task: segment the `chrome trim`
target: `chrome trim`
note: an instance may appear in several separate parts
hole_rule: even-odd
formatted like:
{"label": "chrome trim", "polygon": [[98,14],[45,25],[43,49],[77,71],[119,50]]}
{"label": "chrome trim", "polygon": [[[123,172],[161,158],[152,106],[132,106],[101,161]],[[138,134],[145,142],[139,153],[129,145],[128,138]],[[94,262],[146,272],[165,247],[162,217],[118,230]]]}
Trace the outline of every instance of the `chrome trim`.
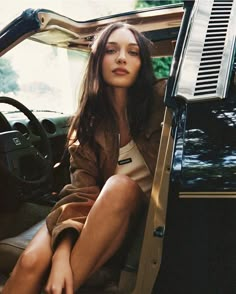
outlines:
{"label": "chrome trim", "polygon": [[227,93],[229,77],[233,65],[234,57],[236,28],[236,1],[230,0],[225,1],[213,0],[197,0],[194,5],[188,29],[187,36],[184,43],[181,58],[181,62],[177,71],[177,79],[174,91],[174,96],[183,98],[190,102],[202,100],[221,99],[225,98]]}
{"label": "chrome trim", "polygon": [[179,192],[179,198],[236,198],[236,191],[228,192],[210,192],[204,191],[206,192]]}

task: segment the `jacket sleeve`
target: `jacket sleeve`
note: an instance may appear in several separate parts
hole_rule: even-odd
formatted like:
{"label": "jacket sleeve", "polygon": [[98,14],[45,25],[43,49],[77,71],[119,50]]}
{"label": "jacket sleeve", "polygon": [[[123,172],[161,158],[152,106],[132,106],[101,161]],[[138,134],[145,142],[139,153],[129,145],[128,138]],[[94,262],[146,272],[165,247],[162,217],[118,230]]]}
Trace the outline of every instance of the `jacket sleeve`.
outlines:
{"label": "jacket sleeve", "polygon": [[97,184],[98,180],[98,168],[96,156],[89,146],[82,146],[75,142],[69,149],[70,157],[70,164],[71,184],[66,185],[61,191],[59,195],[61,199],[57,203],[53,208],[51,212],[46,219],[46,222],[48,230],[51,235],[52,247],[54,250],[60,238],[62,237],[65,230],[70,230],[75,240],[76,240],[83,226],[87,216],[97,197],[100,191],[100,189]]}

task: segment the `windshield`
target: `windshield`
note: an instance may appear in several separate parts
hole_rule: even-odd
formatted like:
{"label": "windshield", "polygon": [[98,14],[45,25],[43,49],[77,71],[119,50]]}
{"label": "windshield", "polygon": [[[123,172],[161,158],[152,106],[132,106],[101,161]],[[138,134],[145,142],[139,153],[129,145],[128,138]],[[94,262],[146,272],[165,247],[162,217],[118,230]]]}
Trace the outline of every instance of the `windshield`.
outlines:
{"label": "windshield", "polygon": [[[87,57],[85,53],[77,51],[68,51],[65,49],[48,46],[43,44],[28,40],[24,40],[9,51],[0,58],[0,95],[14,98],[21,102],[31,110],[56,111],[73,114],[77,107],[77,92],[83,77],[84,70],[86,65]],[[84,20],[96,18],[107,15],[133,10],[137,0],[122,0],[118,1],[104,0],[99,1],[89,0],[69,0],[65,1],[61,0],[56,1],[40,0],[24,0],[18,1],[12,0],[8,0],[7,4],[4,2],[0,3],[0,9],[1,13],[0,26],[2,27],[18,15],[27,8],[38,8],[42,7],[68,16],[73,19]],[[1,103],[0,107],[1,111],[17,111],[12,107]]]}
{"label": "windshield", "polygon": [[[65,49],[46,45],[29,40],[25,40],[12,49],[0,59],[0,95],[14,98],[21,102],[31,110],[56,111],[66,113],[72,113],[75,109],[75,100],[76,90],[79,85],[81,77],[81,72],[84,68],[87,57],[85,53],[73,51],[69,52]],[[9,110],[9,106],[1,105],[1,110]]]}

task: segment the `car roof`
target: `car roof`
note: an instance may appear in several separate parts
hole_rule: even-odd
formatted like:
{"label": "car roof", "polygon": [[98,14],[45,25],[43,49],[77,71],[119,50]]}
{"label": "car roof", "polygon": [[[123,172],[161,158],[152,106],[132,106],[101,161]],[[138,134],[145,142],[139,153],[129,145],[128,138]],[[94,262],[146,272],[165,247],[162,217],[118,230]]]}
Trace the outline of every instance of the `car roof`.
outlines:
{"label": "car roof", "polygon": [[172,4],[152,8],[132,11],[84,21],[74,20],[64,15],[59,14],[53,11],[45,9],[27,9],[20,15],[0,31],[0,56],[18,43],[27,38],[39,42],[50,45],[77,50],[90,51],[90,44],[98,30],[109,24],[120,21],[131,24],[148,37],[153,43],[152,56],[172,56],[183,14],[183,4]]}

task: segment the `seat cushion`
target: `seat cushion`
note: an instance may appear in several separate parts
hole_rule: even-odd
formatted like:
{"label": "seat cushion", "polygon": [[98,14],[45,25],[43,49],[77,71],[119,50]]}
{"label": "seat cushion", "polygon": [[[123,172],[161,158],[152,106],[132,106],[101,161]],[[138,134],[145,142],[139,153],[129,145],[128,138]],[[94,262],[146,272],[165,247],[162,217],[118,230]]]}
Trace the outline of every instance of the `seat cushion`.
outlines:
{"label": "seat cushion", "polygon": [[45,222],[45,220],[42,220],[33,226],[29,229],[18,235],[17,236],[1,240],[0,243],[0,272],[5,274],[9,274],[12,270],[17,261],[17,260],[30,241],[39,229]]}

